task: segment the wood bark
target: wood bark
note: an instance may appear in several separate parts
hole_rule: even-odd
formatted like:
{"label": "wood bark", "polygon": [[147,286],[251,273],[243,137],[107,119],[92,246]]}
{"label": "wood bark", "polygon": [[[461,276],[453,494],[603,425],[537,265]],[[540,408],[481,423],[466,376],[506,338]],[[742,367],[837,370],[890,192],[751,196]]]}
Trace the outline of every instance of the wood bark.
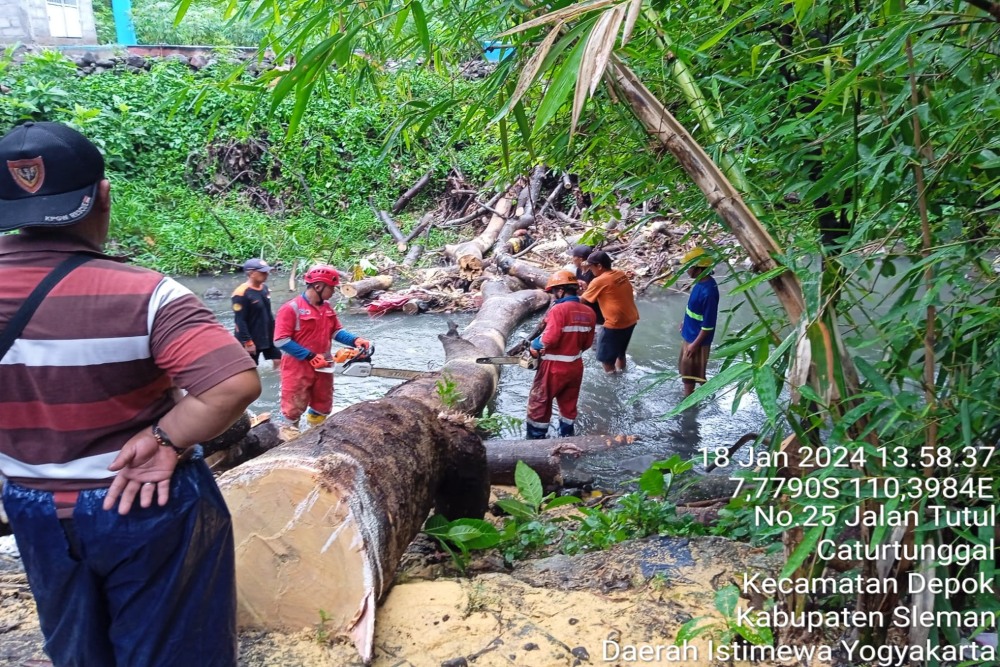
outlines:
{"label": "wood bark", "polygon": [[396,242],[398,251],[402,252],[406,250],[406,245],[405,236],[394,221],[387,212],[376,208],[371,198],[369,201],[379,220],[383,222],[389,232]]}
{"label": "wood bark", "polygon": [[[456,330],[438,337],[445,349],[446,359],[440,378],[430,377],[411,380],[390,390],[385,397],[405,396],[427,401],[438,409],[447,408],[470,415],[478,414],[495,392],[500,373],[496,366],[475,363],[476,358],[486,356],[502,356],[507,339],[521,321],[532,314],[547,307],[549,302],[548,295],[540,290],[524,290],[513,292],[504,281],[486,281],[482,287],[484,301],[476,317],[462,333],[460,338]],[[454,394],[460,398],[448,407],[443,404],[436,386],[443,378],[455,384]]]}
{"label": "wood bark", "polygon": [[390,289],[393,283],[393,276],[385,275],[379,275],[352,282],[344,283],[340,284],[340,290],[343,295],[348,298],[361,298],[375,291]]}
{"label": "wood bark", "polygon": [[519,279],[527,285],[540,289],[544,289],[548,281],[551,274],[548,270],[526,261],[517,259],[510,255],[506,254],[501,254],[496,257],[496,263],[499,269],[503,272]]}
{"label": "wood bark", "polygon": [[251,428],[251,418],[249,414],[244,412],[227,430],[218,436],[202,443],[203,454],[207,457],[214,453],[227,450],[239,444],[247,435]]}
{"label": "wood bark", "polygon": [[408,268],[413,266],[423,252],[425,246],[417,244],[410,247],[401,265]]}
{"label": "wood bark", "polygon": [[408,190],[396,200],[391,209],[392,214],[397,214],[406,208],[415,196],[429,183],[433,173],[433,169],[430,169]]}
{"label": "wood bark", "polygon": [[617,447],[634,443],[638,440],[636,435],[588,435],[538,440],[490,440],[485,443],[491,485],[513,485],[516,465],[520,459],[540,475],[543,486],[550,488],[562,486],[563,482],[562,461],[567,458],[577,458],[583,455],[598,453]]}
{"label": "wood bark", "polygon": [[516,231],[526,229],[535,223],[534,202],[546,171],[544,167],[540,165],[535,168],[528,184],[522,188],[518,195],[518,205],[513,217],[507,220],[499,232],[495,243],[498,248],[504,248]]}
{"label": "wood bark", "polygon": [[429,301],[418,299],[413,299],[402,305],[402,310],[405,314],[414,315],[427,312],[430,306]]}
{"label": "wood bark", "polygon": [[435,216],[431,213],[423,215],[417,225],[407,234],[403,240],[403,244],[407,244],[416,238],[430,226]]}
{"label": "wood bark", "polygon": [[510,207],[510,201],[506,198],[502,198],[497,202],[496,210],[486,227],[480,235],[469,241],[445,247],[445,253],[457,263],[463,277],[470,280],[478,278],[482,273],[484,264],[483,257],[494,245],[500,232],[506,221],[505,217]]}
{"label": "wood bark", "polygon": [[251,428],[242,439],[225,449],[218,450],[211,454],[206,454],[206,462],[214,473],[218,473],[228,470],[248,461],[281,444],[279,428],[275,423],[268,421]]}
{"label": "wood bark", "polygon": [[[328,631],[350,637],[365,662],[371,659],[376,602],[386,593],[404,549],[415,537],[432,508],[449,519],[484,516],[490,487],[484,446],[473,432],[470,415],[480,412],[495,391],[499,373],[495,367],[475,364],[475,357],[500,355],[506,339],[522,319],[549,304],[544,291],[524,290],[514,293],[501,280],[483,283],[484,305],[460,338],[456,328],[441,336],[447,359],[439,376],[410,381],[391,390],[385,399],[354,405],[332,416],[325,424],[222,475],[218,481],[233,515],[236,544],[239,623],[244,625],[296,630],[316,624],[324,614]],[[444,406],[437,386],[444,379],[454,383],[456,400]]]}

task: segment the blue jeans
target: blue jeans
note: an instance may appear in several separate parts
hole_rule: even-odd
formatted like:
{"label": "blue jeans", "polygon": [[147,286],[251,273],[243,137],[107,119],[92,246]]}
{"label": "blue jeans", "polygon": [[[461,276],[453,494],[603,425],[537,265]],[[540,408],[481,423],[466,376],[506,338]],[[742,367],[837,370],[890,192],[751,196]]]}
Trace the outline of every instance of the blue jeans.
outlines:
{"label": "blue jeans", "polygon": [[137,502],[126,516],[101,509],[107,489],[79,491],[72,519],[57,519],[52,492],[28,489],[8,481],[4,486],[3,498],[36,602],[47,653],[57,667],[234,667],[237,663],[236,609],[234,549],[231,519],[220,492],[205,462],[199,458],[180,464],[172,477],[169,501],[165,507],[140,508]]}

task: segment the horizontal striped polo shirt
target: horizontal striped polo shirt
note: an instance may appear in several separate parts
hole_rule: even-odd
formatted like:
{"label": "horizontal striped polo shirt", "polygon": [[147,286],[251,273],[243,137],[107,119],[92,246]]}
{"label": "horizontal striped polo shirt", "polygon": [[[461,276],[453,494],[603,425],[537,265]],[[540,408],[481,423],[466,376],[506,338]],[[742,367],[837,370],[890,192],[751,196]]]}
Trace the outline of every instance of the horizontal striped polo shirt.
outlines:
{"label": "horizontal striped polo shirt", "polygon": [[77,490],[109,486],[114,475],[107,468],[130,437],[168,412],[181,396],[180,388],[196,395],[241,372],[255,367],[252,359],[188,288],[156,272],[128,265],[105,255],[82,240],[66,234],[32,232],[0,237],[0,328],[5,327],[27,296],[52,268],[75,251],[95,257],[68,275],[43,300],[22,334],[0,362],[0,473],[21,485],[44,490]]}

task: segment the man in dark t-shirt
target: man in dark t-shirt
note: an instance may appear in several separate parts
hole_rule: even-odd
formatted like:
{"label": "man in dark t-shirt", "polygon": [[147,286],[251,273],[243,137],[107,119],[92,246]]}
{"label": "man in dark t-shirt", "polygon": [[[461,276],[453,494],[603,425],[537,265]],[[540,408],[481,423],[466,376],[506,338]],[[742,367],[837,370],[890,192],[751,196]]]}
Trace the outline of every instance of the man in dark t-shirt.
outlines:
{"label": "man in dark t-shirt", "polygon": [[587,259],[593,251],[593,247],[585,244],[579,244],[574,247],[571,252],[572,260],[576,268],[576,278],[578,282],[578,288],[581,293],[588,287],[590,282],[594,279],[594,274],[586,262]]}
{"label": "man in dark t-shirt", "polygon": [[273,361],[276,368],[281,354],[273,343],[275,321],[271,306],[269,289],[266,283],[271,267],[261,259],[254,258],[246,261],[243,266],[248,280],[235,289],[232,296],[232,305],[235,325],[234,334],[254,360],[258,362],[261,355]]}

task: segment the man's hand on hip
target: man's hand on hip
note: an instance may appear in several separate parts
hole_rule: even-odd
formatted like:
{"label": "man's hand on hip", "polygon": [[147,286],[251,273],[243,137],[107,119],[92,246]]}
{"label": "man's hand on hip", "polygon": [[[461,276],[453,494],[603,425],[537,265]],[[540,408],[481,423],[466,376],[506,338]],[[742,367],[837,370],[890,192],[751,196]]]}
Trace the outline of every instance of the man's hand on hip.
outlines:
{"label": "man's hand on hip", "polygon": [[155,494],[159,506],[165,506],[169,498],[170,480],[178,461],[177,453],[170,447],[161,446],[148,429],[144,429],[129,440],[109,467],[109,470],[118,472],[109,489],[103,504],[105,510],[113,509],[117,501],[119,514],[124,515],[130,511],[138,495],[140,507],[147,508],[151,506]]}

